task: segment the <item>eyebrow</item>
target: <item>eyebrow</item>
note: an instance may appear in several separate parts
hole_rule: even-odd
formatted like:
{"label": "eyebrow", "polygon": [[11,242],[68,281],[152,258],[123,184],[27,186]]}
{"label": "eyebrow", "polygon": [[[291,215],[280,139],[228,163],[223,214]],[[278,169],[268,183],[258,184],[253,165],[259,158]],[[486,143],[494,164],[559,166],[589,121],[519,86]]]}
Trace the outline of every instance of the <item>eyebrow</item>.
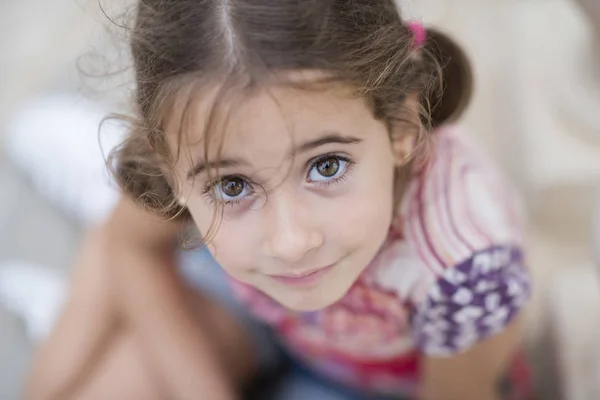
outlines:
{"label": "eyebrow", "polygon": [[[362,142],[363,140],[356,137],[343,135],[336,132],[329,132],[324,135],[316,139],[308,141],[299,145],[290,154],[290,158],[300,153],[306,152],[328,144],[357,144]],[[191,179],[208,169],[227,168],[236,167],[242,165],[250,165],[249,162],[241,158],[226,158],[216,161],[198,161],[186,174],[187,179]]]}

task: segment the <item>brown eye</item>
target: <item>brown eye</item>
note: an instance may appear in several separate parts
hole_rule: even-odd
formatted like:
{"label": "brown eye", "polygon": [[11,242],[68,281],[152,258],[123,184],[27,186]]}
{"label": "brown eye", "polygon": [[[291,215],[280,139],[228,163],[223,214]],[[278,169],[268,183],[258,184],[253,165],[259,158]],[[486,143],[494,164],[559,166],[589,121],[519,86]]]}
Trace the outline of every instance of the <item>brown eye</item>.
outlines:
{"label": "brown eye", "polygon": [[325,156],[322,158],[315,161],[312,165],[308,175],[307,180],[311,182],[318,182],[335,181],[336,179],[344,177],[350,165],[350,161],[340,156],[330,155],[332,156]]}
{"label": "brown eye", "polygon": [[240,196],[244,191],[246,184],[244,180],[238,177],[233,177],[231,178],[226,178],[220,181],[219,185],[220,191],[224,196],[230,197],[234,198]]}
{"label": "brown eye", "polygon": [[340,159],[333,157],[328,157],[330,158],[323,159],[317,162],[315,166],[319,174],[324,177],[331,177],[335,175],[339,171],[340,167]]}

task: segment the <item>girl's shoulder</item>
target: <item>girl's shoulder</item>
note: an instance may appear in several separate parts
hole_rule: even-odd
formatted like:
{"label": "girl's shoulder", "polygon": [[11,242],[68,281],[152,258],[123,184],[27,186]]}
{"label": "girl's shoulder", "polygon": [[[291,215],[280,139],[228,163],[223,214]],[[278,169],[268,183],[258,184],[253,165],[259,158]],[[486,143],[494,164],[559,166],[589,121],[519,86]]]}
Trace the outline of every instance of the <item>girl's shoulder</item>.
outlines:
{"label": "girl's shoulder", "polygon": [[530,280],[523,249],[523,217],[517,195],[485,152],[456,127],[444,127],[436,132],[427,160],[409,183],[400,207],[398,218],[392,230],[397,235],[381,253],[387,260],[377,269],[383,283],[394,286],[412,312],[411,322],[415,343],[423,353],[433,356],[444,356],[463,351],[492,334],[501,331],[518,313],[528,298],[530,291]]}
{"label": "girl's shoulder", "polygon": [[404,237],[413,244],[431,268],[444,269],[457,265],[481,251],[498,247],[522,247],[524,218],[520,199],[516,191],[503,175],[500,169],[477,143],[456,126],[445,126],[436,131],[425,161],[409,183],[399,211],[400,224]]}
{"label": "girl's shoulder", "polygon": [[383,248],[372,270],[377,285],[396,292],[411,311],[411,323],[414,340],[420,351],[431,356],[446,356],[461,352],[487,337],[502,330],[520,311],[530,295],[530,279],[523,250],[522,217],[516,194],[499,170],[483,152],[457,128],[445,127],[436,133],[427,161],[409,184],[387,243]]}

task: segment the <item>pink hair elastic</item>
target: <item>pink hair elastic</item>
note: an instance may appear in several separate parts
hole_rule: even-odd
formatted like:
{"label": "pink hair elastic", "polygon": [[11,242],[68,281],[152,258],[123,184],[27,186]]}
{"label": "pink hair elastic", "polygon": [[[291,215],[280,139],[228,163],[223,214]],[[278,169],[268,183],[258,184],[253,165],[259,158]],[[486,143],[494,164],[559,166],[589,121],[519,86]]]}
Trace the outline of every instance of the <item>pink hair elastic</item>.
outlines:
{"label": "pink hair elastic", "polygon": [[410,21],[407,25],[409,30],[413,33],[413,47],[418,48],[422,47],[425,42],[427,38],[427,32],[425,28],[421,22],[417,21]]}

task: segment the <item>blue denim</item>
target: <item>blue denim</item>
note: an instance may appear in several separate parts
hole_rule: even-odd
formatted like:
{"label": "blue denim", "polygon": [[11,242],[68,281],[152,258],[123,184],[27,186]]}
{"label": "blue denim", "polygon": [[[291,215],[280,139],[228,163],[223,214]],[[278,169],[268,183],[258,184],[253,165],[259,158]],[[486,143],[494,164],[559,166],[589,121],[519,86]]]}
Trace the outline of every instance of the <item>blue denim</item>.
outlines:
{"label": "blue denim", "polygon": [[299,400],[303,399],[336,400],[409,400],[407,397],[399,396],[370,395],[331,381],[319,375],[306,366],[298,362],[292,361],[292,365],[291,370],[288,376],[284,376],[282,380],[282,386],[281,397],[276,397],[272,400],[286,400],[290,399]]}

